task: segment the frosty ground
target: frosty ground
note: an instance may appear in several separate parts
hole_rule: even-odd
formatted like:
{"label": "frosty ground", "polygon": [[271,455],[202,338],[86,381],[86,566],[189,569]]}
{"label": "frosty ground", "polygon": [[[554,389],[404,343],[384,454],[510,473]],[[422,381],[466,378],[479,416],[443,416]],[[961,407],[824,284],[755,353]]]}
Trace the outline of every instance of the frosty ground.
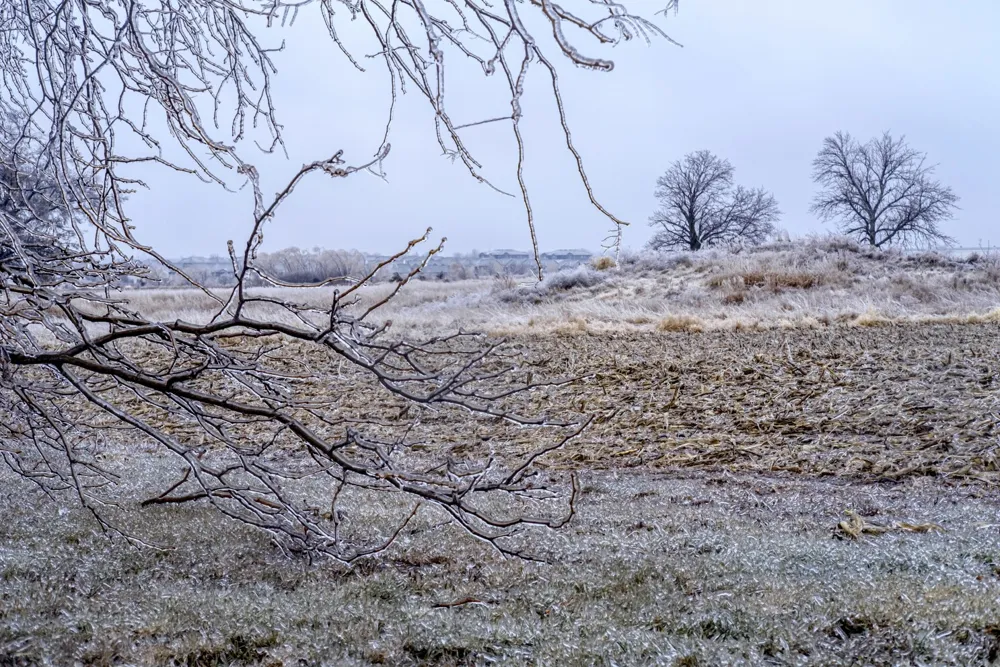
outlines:
{"label": "frosty ground", "polygon": [[[484,664],[984,664],[1000,657],[1000,282],[995,259],[873,253],[851,246],[813,245],[743,254],[635,260],[620,271],[579,270],[535,286],[504,280],[461,283],[415,283],[390,313],[397,331],[435,331],[464,324],[509,337],[521,352],[557,372],[581,377],[558,400],[595,418],[585,435],[543,462],[552,474],[580,474],[581,491],[573,523],[534,545],[549,565],[502,558],[430,512],[421,513],[391,551],[350,568],[286,555],[263,535],[232,523],[200,504],[139,509],[152,480],[178,466],[143,442],[107,450],[107,464],[122,475],[120,524],[153,546],[137,549],[104,537],[84,510],[57,503],[2,468],[0,481],[0,664]],[[143,292],[132,297],[165,318],[203,316],[191,294]],[[469,456],[486,455],[456,429],[455,440],[441,443]],[[353,509],[363,517],[398,511],[389,500]],[[361,387],[345,398],[347,410],[367,405]],[[365,298],[376,299],[388,287],[376,286]]]}
{"label": "frosty ground", "polygon": [[[984,664],[1000,652],[1000,521],[996,491],[975,486],[952,487],[927,478],[888,484],[725,472],[657,473],[629,471],[584,474],[579,514],[571,527],[539,546],[554,560],[552,565],[503,560],[427,515],[388,556],[348,571],[326,564],[287,559],[259,534],[236,528],[204,507],[154,508],[135,519],[137,529],[165,550],[111,547],[80,510],[63,513],[6,478],[0,566],[0,645],[4,664],[252,664],[480,663],[589,664]],[[881,525],[934,523],[943,529],[920,532],[897,530],[850,539],[835,529],[848,508]],[[125,467],[157,465],[145,459]]]}

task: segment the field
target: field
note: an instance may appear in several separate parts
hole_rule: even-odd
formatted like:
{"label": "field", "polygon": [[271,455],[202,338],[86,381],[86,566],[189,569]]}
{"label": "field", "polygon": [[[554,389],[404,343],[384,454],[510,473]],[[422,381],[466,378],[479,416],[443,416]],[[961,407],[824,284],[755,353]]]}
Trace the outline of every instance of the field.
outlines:
{"label": "field", "polygon": [[[992,257],[969,261],[938,257],[866,256],[857,249],[807,247],[731,257],[713,255],[661,265],[637,259],[620,272],[576,271],[534,287],[507,281],[413,284],[387,314],[398,331],[436,331],[465,325],[508,337],[516,350],[543,368],[579,379],[551,395],[553,406],[590,414],[595,420],[581,437],[542,461],[553,474],[579,473],[580,495],[572,524],[535,545],[550,564],[505,559],[429,512],[419,515],[390,551],[350,568],[283,555],[263,534],[233,524],[200,503],[138,509],[151,477],[177,465],[142,441],[108,450],[108,462],[122,477],[120,521],[156,547],[138,549],[107,540],[84,511],[59,505],[0,468],[0,664],[486,664],[983,664],[1000,658],[1000,276]],[[129,295],[145,311],[196,320],[206,312],[191,293],[145,292]],[[497,452],[456,425],[440,445],[476,459]],[[371,397],[362,384],[344,395],[344,410],[366,410]],[[351,509],[373,520],[396,509],[389,501]],[[337,385],[333,369],[310,359],[318,384]],[[362,298],[376,300],[388,287],[377,285]],[[530,445],[511,436],[508,454]]]}

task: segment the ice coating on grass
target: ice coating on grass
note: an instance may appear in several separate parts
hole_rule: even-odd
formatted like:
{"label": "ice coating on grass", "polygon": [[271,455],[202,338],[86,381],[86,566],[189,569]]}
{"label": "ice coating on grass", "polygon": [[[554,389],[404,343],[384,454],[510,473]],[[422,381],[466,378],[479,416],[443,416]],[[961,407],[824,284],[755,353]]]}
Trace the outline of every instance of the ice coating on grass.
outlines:
{"label": "ice coating on grass", "polygon": [[[3,655],[63,661],[117,657],[129,662],[163,662],[202,659],[337,663],[531,663],[668,664],[685,658],[707,664],[759,664],[768,658],[791,664],[826,664],[854,659],[969,664],[985,660],[994,640],[990,629],[1000,611],[1000,578],[995,567],[1000,541],[996,496],[973,488],[947,488],[926,479],[886,486],[712,473],[690,475],[611,472],[584,475],[578,519],[564,532],[550,536],[540,547],[554,559],[551,565],[502,559],[431,514],[421,516],[391,551],[352,570],[285,557],[260,534],[231,524],[204,506],[153,508],[136,516],[134,528],[167,550],[139,550],[106,541],[79,510],[62,517],[37,511],[47,504],[32,488],[4,474],[4,516],[0,554],[4,601],[0,624]],[[947,528],[944,533],[888,534],[857,540],[835,539],[832,529],[850,507],[876,520],[933,521]],[[121,459],[120,470],[128,473],[126,496],[137,497],[148,475],[168,460],[131,454]],[[349,509],[373,519],[393,508],[379,504]]]}

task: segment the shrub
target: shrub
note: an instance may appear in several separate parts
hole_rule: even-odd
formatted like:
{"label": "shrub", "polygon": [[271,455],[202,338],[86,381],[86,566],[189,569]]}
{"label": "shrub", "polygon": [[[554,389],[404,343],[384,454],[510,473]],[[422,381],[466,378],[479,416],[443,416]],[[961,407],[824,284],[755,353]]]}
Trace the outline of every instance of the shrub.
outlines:
{"label": "shrub", "polygon": [[585,265],[581,265],[572,270],[556,272],[545,277],[538,287],[545,292],[554,291],[564,291],[579,287],[588,288],[600,284],[606,280],[606,276],[590,267]]}
{"label": "shrub", "polygon": [[848,237],[836,235],[828,235],[830,236],[809,237],[806,242],[807,247],[814,248],[823,254],[841,252],[853,254],[862,254],[865,249],[856,241]]}
{"label": "shrub", "polygon": [[744,303],[746,299],[746,290],[736,290],[726,293],[721,300],[724,305],[738,305]]}
{"label": "shrub", "polygon": [[591,264],[594,269],[598,271],[603,271],[615,268],[617,265],[614,259],[608,256],[599,256],[592,259]]}
{"label": "shrub", "polygon": [[822,284],[823,280],[820,274],[801,271],[783,271],[747,270],[736,274],[720,274],[712,276],[706,283],[711,288],[729,287],[733,288],[748,287],[759,287],[779,291],[783,289],[809,289]]}
{"label": "shrub", "polygon": [[546,297],[562,294],[576,288],[589,288],[602,283],[607,279],[606,274],[596,271],[588,265],[581,265],[573,269],[551,274],[535,285],[518,287],[510,277],[498,278],[495,282],[492,290],[498,300],[507,303],[539,303]]}
{"label": "shrub", "polygon": [[805,272],[779,272],[766,275],[765,281],[771,288],[776,290],[786,288],[805,289],[809,289],[818,285],[822,282],[820,276],[816,274]]}
{"label": "shrub", "polygon": [[494,278],[492,289],[493,293],[509,292],[514,290],[517,286],[517,283],[513,276],[505,273],[501,274],[497,274]]}
{"label": "shrub", "polygon": [[668,315],[659,322],[657,329],[661,331],[668,331],[673,332],[678,331],[699,332],[703,331],[703,322],[699,318],[687,315]]}
{"label": "shrub", "polygon": [[[668,271],[678,268],[686,268],[695,264],[690,252],[662,252],[645,251],[641,252],[627,252],[622,254],[621,259],[622,267],[634,272],[649,271]],[[708,260],[713,256],[707,251],[701,251],[704,256],[702,260]]]}
{"label": "shrub", "polygon": [[931,251],[926,251],[909,257],[907,264],[914,265],[920,267],[936,268],[953,267],[959,263],[956,259]]}
{"label": "shrub", "polygon": [[979,262],[979,266],[983,271],[986,282],[993,284],[1000,284],[1000,254],[993,253],[983,257]]}

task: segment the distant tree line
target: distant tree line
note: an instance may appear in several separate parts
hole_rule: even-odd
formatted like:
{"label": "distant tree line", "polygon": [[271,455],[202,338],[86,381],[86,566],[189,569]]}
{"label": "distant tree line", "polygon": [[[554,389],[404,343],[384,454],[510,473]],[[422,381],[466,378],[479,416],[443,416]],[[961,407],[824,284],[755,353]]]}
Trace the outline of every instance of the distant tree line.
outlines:
{"label": "distant tree line", "polygon": [[[291,247],[269,253],[258,253],[255,266],[275,284],[304,285],[343,284],[352,283],[373,271],[384,258],[366,255],[356,250],[304,249]],[[525,258],[497,258],[487,253],[469,252],[450,255],[438,254],[431,258],[412,279],[420,281],[429,280],[448,281],[502,277],[532,276],[536,266],[527,253]],[[154,260],[147,260],[146,278],[122,282],[127,287],[185,287],[190,285],[188,278],[208,287],[224,287],[234,285],[235,277],[231,259],[226,256],[178,258],[172,261],[172,268]],[[416,255],[390,264],[375,273],[372,282],[401,282],[423,259]],[[546,271],[556,271],[588,262],[590,255],[575,259],[545,260]],[[246,278],[248,286],[261,287],[271,283],[256,275]]]}
{"label": "distant tree line", "polygon": [[[927,163],[926,155],[909,147],[904,138],[895,139],[887,132],[862,144],[843,131],[825,139],[813,165],[813,179],[820,187],[810,209],[824,221],[835,223],[840,233],[877,248],[893,245],[924,245],[936,242],[951,243],[952,239],[942,231],[941,224],[951,218],[957,208],[958,196],[933,177],[934,166]],[[735,184],[732,164],[703,149],[674,162],[657,181],[655,194],[660,204],[648,223],[657,230],[647,245],[654,250],[697,250],[709,246],[759,245],[773,234],[780,214],[775,197],[762,188],[748,188]]]}
{"label": "distant tree line", "polygon": [[357,250],[332,250],[317,248],[311,250],[302,250],[296,247],[291,247],[271,253],[261,253],[258,257],[258,265],[271,277],[280,281],[299,284],[319,283],[329,281],[358,279],[365,274],[366,258]]}

